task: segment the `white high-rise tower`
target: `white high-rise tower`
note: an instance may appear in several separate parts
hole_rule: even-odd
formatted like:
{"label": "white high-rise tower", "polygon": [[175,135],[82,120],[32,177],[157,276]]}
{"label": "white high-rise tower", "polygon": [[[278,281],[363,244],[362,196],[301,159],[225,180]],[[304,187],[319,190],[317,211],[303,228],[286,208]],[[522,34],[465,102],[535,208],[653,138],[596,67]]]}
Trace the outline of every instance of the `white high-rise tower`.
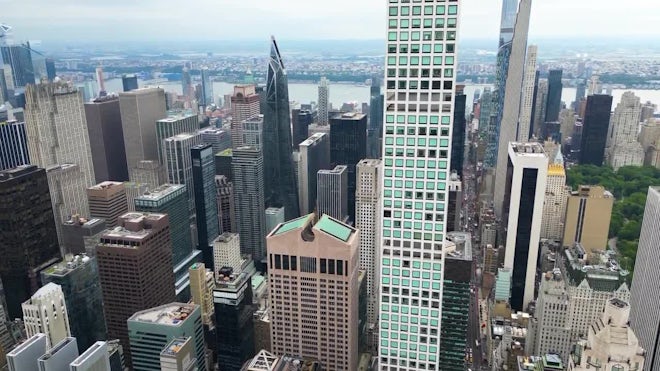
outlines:
{"label": "white high-rise tower", "polygon": [[329,125],[329,81],[326,77],[322,77],[319,83],[318,90],[318,123],[321,125]]}
{"label": "white high-rise tower", "polygon": [[637,141],[638,136],[642,110],[640,98],[630,91],[623,94],[620,102],[616,107],[610,121],[610,131],[607,139],[606,162],[616,170],[623,166],[642,166],[644,159],[644,150],[641,144]]}
{"label": "white high-rise tower", "polygon": [[379,328],[380,332],[379,355],[380,370],[438,370],[440,351],[443,265],[447,201],[447,183],[450,173],[449,155],[451,146],[456,64],[456,47],[460,2],[456,0],[435,0],[420,2],[388,0],[388,22],[385,76],[385,95],[383,145],[383,168],[381,179],[382,240],[381,245]]}

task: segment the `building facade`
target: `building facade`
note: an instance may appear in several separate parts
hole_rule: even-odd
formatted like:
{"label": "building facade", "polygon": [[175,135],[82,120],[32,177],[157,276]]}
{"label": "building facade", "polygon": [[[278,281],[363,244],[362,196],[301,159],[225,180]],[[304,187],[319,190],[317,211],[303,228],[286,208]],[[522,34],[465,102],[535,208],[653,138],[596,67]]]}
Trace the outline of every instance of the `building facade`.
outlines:
{"label": "building facade", "polygon": [[110,95],[97,98],[90,102],[85,102],[84,107],[95,177],[97,183],[110,180],[115,181],[128,181],[129,177],[126,160],[126,153],[124,147],[124,140],[119,101],[118,95]]}
{"label": "building facade", "polygon": [[26,165],[30,163],[28,151],[27,136],[26,131],[25,122],[13,121],[0,121],[0,171],[14,168],[22,165]]}
{"label": "building facade", "polygon": [[298,164],[298,186],[300,209],[301,215],[305,215],[312,212],[316,206],[317,192],[317,174],[319,170],[330,169],[330,136],[325,133],[315,133],[299,144],[300,160]]}
{"label": "building facade", "polygon": [[199,250],[202,251],[202,255],[204,262],[212,268],[213,262],[212,241],[219,235],[218,211],[216,198],[215,171],[213,151],[213,147],[209,144],[202,144],[191,148],[193,184],[195,196],[195,204],[197,228],[197,237]]}
{"label": "building facade", "polygon": [[609,134],[607,140],[607,163],[616,170],[623,166],[641,166],[644,161],[644,149],[638,140],[640,120],[641,120],[642,106],[639,98],[633,92],[625,92],[617,105],[611,118],[609,129]]}
{"label": "building facade", "polygon": [[167,113],[167,117],[157,120],[156,123],[157,149],[159,162],[165,166],[167,162],[167,154],[165,151],[165,139],[177,136],[177,135],[187,133],[196,133],[200,128],[198,116],[188,109],[187,111],[170,111]]}
{"label": "building facade", "polygon": [[187,198],[190,215],[195,214],[195,192],[193,182],[193,170],[191,153],[191,149],[201,143],[201,136],[196,133],[183,133],[163,140],[163,146],[165,165],[167,171],[168,181],[171,184],[182,184],[186,186],[187,194]]}
{"label": "building facade", "polygon": [[71,335],[67,310],[61,286],[51,282],[41,287],[30,299],[22,304],[24,325],[27,336],[31,337],[37,334],[42,333],[46,335],[48,349],[52,347]]}
{"label": "building facade", "polygon": [[260,96],[256,92],[254,85],[238,85],[234,87],[233,94],[230,99],[232,116],[231,125],[232,148],[237,148],[245,145],[242,139],[242,122],[260,114]]}
{"label": "building facade", "polygon": [[588,253],[597,250],[605,250],[607,246],[608,234],[614,199],[613,195],[601,186],[590,186],[580,185],[578,190],[570,193],[567,201],[564,232],[562,246],[571,246],[575,243],[580,243]]}
{"label": "building facade", "polygon": [[335,219],[345,221],[348,216],[348,204],[349,200],[348,189],[348,170],[346,165],[338,165],[332,170],[319,170],[317,174],[317,212],[319,216],[326,214]]}
{"label": "building facade", "polygon": [[536,71],[538,48],[536,45],[528,45],[523,80],[520,114],[516,139],[519,142],[526,142],[532,137],[532,116],[535,93]]}
{"label": "building facade", "polygon": [[108,229],[117,226],[118,217],[128,212],[128,203],[126,195],[126,188],[123,182],[105,181],[90,187],[86,190],[91,217],[104,219]]}
{"label": "building facade", "polygon": [[564,221],[569,192],[569,190],[566,185],[566,176],[563,164],[554,162],[549,165],[547,172],[547,181],[546,186],[541,229],[540,237],[553,240],[561,240],[563,236],[564,225]]}
{"label": "building facade", "polygon": [[584,116],[581,138],[579,164],[590,164],[600,166],[603,164],[611,114],[612,100],[613,99],[611,95],[594,94],[587,97],[586,106]]}
{"label": "building facade", "polygon": [[321,77],[318,87],[318,123],[321,125],[329,125],[329,119],[328,112],[330,108],[329,97],[329,80],[325,77]]}
{"label": "building facade", "polygon": [[[265,222],[264,171],[264,158],[261,152],[253,147],[240,147],[233,150],[232,169],[234,178],[233,185],[235,212],[237,231],[241,237],[241,253],[252,255],[256,262],[266,257],[265,234]],[[268,178],[268,182],[276,182],[274,178]]]}

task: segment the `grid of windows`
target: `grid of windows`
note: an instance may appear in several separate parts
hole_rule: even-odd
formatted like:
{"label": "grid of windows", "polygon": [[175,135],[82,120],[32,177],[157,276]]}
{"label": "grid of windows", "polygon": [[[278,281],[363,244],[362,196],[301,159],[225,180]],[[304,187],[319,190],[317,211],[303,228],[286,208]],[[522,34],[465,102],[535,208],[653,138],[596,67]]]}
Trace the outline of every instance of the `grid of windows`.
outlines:
{"label": "grid of windows", "polygon": [[455,0],[388,0],[387,53],[385,71],[385,123],[383,139],[382,245],[381,249],[379,327],[379,358],[381,370],[438,370],[443,272],[443,256],[442,249],[445,232],[447,191],[454,101],[454,84],[459,2]]}

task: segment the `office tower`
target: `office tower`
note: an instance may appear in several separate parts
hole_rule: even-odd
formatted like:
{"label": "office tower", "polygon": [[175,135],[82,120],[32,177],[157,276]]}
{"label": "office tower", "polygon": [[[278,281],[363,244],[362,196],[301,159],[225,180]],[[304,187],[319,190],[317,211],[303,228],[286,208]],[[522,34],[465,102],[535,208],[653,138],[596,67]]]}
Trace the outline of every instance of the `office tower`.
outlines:
{"label": "office tower", "polygon": [[508,158],[509,142],[515,141],[520,111],[521,92],[524,72],[527,37],[531,7],[531,0],[521,0],[519,11],[516,20],[515,27],[507,69],[503,103],[501,117],[498,133],[497,161],[494,198],[494,208],[496,216],[501,216],[504,205],[504,196],[507,176],[506,171]]}
{"label": "office tower", "polygon": [[452,172],[449,181],[447,182],[448,188],[447,216],[446,229],[447,232],[459,231],[463,229],[461,225],[462,201],[463,201],[462,184],[460,177],[456,173]]}
{"label": "office tower", "polygon": [[656,371],[660,369],[660,314],[656,309],[660,292],[660,287],[655,282],[654,266],[660,252],[657,247],[660,240],[657,227],[660,222],[660,187],[649,187],[637,252],[635,267],[631,289],[631,310],[630,321],[632,327],[639,339],[639,343],[647,351],[645,371]]}
{"label": "office tower", "polygon": [[188,197],[188,204],[191,215],[195,213],[195,193],[193,183],[193,173],[191,153],[191,149],[201,143],[201,136],[196,133],[182,133],[166,139],[163,142],[164,164],[166,168],[168,177],[168,183],[173,184],[182,184],[186,185]]}
{"label": "office tower", "polygon": [[379,79],[373,79],[370,91],[370,98],[367,137],[367,158],[380,159],[382,155],[381,147],[383,131],[384,96],[381,92]]}
{"label": "office tower", "polygon": [[[431,41],[431,50],[444,50],[427,55],[438,64],[432,77],[424,76],[424,84],[418,85],[415,78],[398,83],[386,75],[391,71],[397,72],[398,68],[408,68],[407,60],[418,56],[417,50],[405,48],[406,40],[396,41],[400,34],[394,30],[389,30],[386,74],[385,125],[384,133],[382,202],[383,224],[380,266],[384,269],[381,274],[379,325],[381,338],[378,353],[384,355],[379,359],[380,366],[395,365],[401,370],[415,370],[422,367],[438,367],[440,334],[425,337],[426,342],[414,359],[402,348],[419,347],[421,338],[416,334],[407,334],[395,344],[390,340],[400,332],[394,329],[411,325],[392,310],[391,303],[392,299],[402,294],[400,277],[395,276],[393,268],[406,267],[415,278],[409,282],[416,289],[407,291],[416,298],[401,304],[397,310],[419,313],[419,322],[437,329],[440,325],[441,311],[421,306],[422,299],[439,308],[441,304],[442,280],[416,279],[418,275],[443,272],[443,259],[444,227],[446,220],[443,201],[447,198],[446,181],[450,172],[447,161],[451,147],[451,129],[445,134],[436,127],[451,128],[453,100],[459,3],[434,1],[432,5],[445,13],[436,17],[437,26],[444,25],[444,41]],[[390,4],[388,21],[415,21],[414,17],[404,14],[410,10],[407,4]],[[416,212],[425,220],[413,222],[407,217],[413,204],[413,196],[428,207],[426,213]],[[423,192],[403,191],[405,174],[412,177],[406,182],[413,182],[426,189],[430,199],[422,202]],[[416,150],[408,149],[412,162],[407,162],[400,156],[406,153],[402,144],[407,140],[417,144]],[[419,97],[439,92],[442,88],[442,99],[427,102],[415,99],[413,92]],[[410,134],[395,133],[395,122],[407,121],[406,128]],[[421,161],[437,169],[418,170],[414,161]],[[406,108],[415,106],[429,109],[412,114]],[[396,95],[409,93],[408,99],[403,102],[396,101]],[[424,298],[417,287],[424,285]]]}
{"label": "office tower", "polygon": [[89,138],[86,128],[86,123],[81,92],[64,83],[46,83],[48,84],[30,85],[26,88],[26,107],[25,111],[27,136],[31,163],[49,170],[52,166],[62,165],[62,169],[72,164],[76,165],[77,169],[72,169],[66,176],[66,182],[62,184],[52,184],[51,191],[52,196],[59,195],[53,206],[58,223],[67,220],[69,215],[76,213],[87,214],[88,208],[87,200],[85,196],[85,189],[93,184],[95,180]]}
{"label": "office tower", "polygon": [[[84,194],[80,194],[81,188],[84,190],[87,186],[82,187],[80,167],[76,164],[64,164],[62,165],[54,165],[47,168],[46,171],[53,209],[56,219],[56,226],[60,247],[63,247],[63,234],[62,227],[63,223],[69,220],[72,215],[88,214],[87,199]],[[70,205],[79,204],[81,198],[84,198],[85,208],[80,208]]]}
{"label": "office tower", "polygon": [[19,345],[7,354],[7,358],[9,369],[11,371],[24,371],[22,370],[38,371],[37,360],[40,356],[46,353],[47,349],[47,336],[43,334],[37,334],[26,340],[26,341]]}
{"label": "office tower", "polygon": [[234,271],[238,272],[242,269],[243,260],[241,256],[240,245],[240,235],[233,233],[224,233],[217,237],[213,242],[214,266],[214,274],[218,275],[221,268],[228,267],[233,269]]}
{"label": "office tower", "polygon": [[158,152],[158,159],[161,164],[166,165],[166,156],[164,146],[165,139],[186,133],[196,133],[199,129],[199,120],[196,114],[191,111],[169,111],[167,117],[160,119],[156,121],[156,132]]}
{"label": "office tower", "polygon": [[71,331],[70,335],[77,338],[80,353],[89,347],[93,345],[96,340],[106,339],[106,329],[105,320],[102,310],[103,302],[96,257],[83,256],[69,257],[45,269],[41,274],[42,282],[60,285],[68,315],[68,324]]}
{"label": "office tower", "polygon": [[98,235],[106,229],[106,222],[102,219],[88,219],[75,214],[68,220],[61,225],[62,237],[61,249],[65,257],[69,253],[74,255],[86,253],[86,239]]}
{"label": "office tower", "polygon": [[601,318],[590,326],[587,340],[582,340],[576,344],[575,351],[569,362],[568,371],[585,371],[594,368],[608,370],[650,370],[648,362],[654,367],[647,349],[642,348],[643,344],[629,324],[629,320],[631,312],[631,305],[627,302],[614,298],[609,300]]}
{"label": "office tower", "polygon": [[67,337],[55,345],[37,359],[38,371],[56,371],[68,369],[71,362],[75,360],[79,355],[76,338],[71,337]]}
{"label": "office tower", "polygon": [[95,72],[96,82],[99,89],[98,93],[97,97],[98,96],[102,97],[107,95],[107,92],[105,88],[105,84],[103,70],[101,66],[97,67],[96,66]]}
{"label": "office tower", "polygon": [[602,90],[602,85],[599,79],[599,75],[592,75],[588,83],[587,90],[587,94],[588,96],[593,95],[601,95],[603,88]]}
{"label": "office tower", "polygon": [[502,220],[508,220],[508,226],[505,234],[506,238],[504,267],[512,270],[512,276],[511,307],[516,310],[524,310],[534,298],[534,286],[539,246],[542,212],[546,185],[548,166],[548,159],[541,145],[537,143],[509,143],[509,157],[507,169],[507,183],[505,189],[505,202]]}
{"label": "office tower", "polygon": [[231,125],[232,148],[237,148],[243,146],[244,144],[242,140],[242,122],[260,114],[260,96],[255,89],[255,85],[236,85],[230,99],[232,116]]}
{"label": "office tower", "polygon": [[123,182],[126,191],[127,211],[135,211],[135,198],[136,198],[144,194],[150,187],[146,184],[137,183],[129,182]]}
{"label": "office tower", "polygon": [[640,122],[645,122],[649,119],[653,118],[654,115],[658,107],[650,101],[648,101],[642,105],[641,115]]}
{"label": "office tower", "polygon": [[313,122],[314,116],[311,111],[306,110],[296,109],[292,109],[292,130],[293,134],[292,138],[293,150],[298,151],[300,143],[307,139],[309,136],[309,127]]}
{"label": "office tower", "polygon": [[[268,268],[272,290],[269,299],[272,326],[271,335],[272,346],[274,354],[291,354],[295,356],[320,360],[326,370],[357,370],[358,354],[358,281],[359,257],[359,231],[324,214],[315,225],[316,214],[310,214],[282,224],[268,235]],[[325,301],[321,293],[326,290],[329,296],[338,300]],[[323,304],[314,305],[302,304],[318,302]],[[335,285],[325,285],[329,281]],[[309,337],[306,333],[315,334]]]}
{"label": "office tower", "polygon": [[[97,371],[95,370],[104,371],[111,370],[111,368],[108,351],[108,344],[104,341],[97,341],[85,349],[78,358],[71,362],[70,367],[70,371]],[[80,345],[80,339],[76,337],[79,347]]]}
{"label": "office tower", "polygon": [[216,175],[215,178],[216,196],[218,219],[219,224],[218,233],[220,234],[226,232],[232,232],[237,231],[234,205],[233,184],[227,180],[227,178],[223,175]]}
{"label": "office tower", "polygon": [[321,125],[329,125],[329,118],[328,111],[330,107],[329,98],[329,80],[325,77],[321,77],[318,87],[318,123]]}
{"label": "office tower", "polygon": [[562,78],[563,70],[559,69],[550,70],[548,74],[548,92],[546,104],[545,122],[555,122],[559,120],[559,113],[561,109],[561,97],[563,85],[562,82]]}
{"label": "office tower", "polygon": [[580,185],[578,191],[572,191],[569,196],[567,202],[562,246],[571,246],[575,243],[580,243],[588,254],[595,250],[604,250],[607,246],[608,234],[614,199],[613,195],[601,186],[590,186]]}
{"label": "office tower", "polygon": [[137,75],[133,74],[125,74],[123,75],[122,76],[122,82],[123,92],[128,92],[134,90],[139,89]]}
{"label": "office tower", "polygon": [[266,228],[266,232],[269,233],[279,224],[285,222],[284,208],[277,208],[271,207],[266,209],[265,214]]}
{"label": "office tower", "polygon": [[[441,334],[439,363],[438,370],[454,370],[463,369],[465,361],[464,350],[472,345],[468,343],[468,322],[470,309],[471,293],[470,283],[472,278],[472,255],[471,234],[462,232],[449,232],[447,236],[448,242],[448,250],[445,265],[442,302],[442,321],[441,326],[443,330]],[[431,328],[431,334],[439,330]],[[438,277],[441,273],[435,273]]]}
{"label": "office tower", "polygon": [[276,41],[272,36],[270,57],[268,67],[265,103],[262,112],[264,116],[263,170],[266,180],[264,194],[267,206],[284,207],[286,219],[291,220],[299,215],[298,194],[291,151],[292,145],[287,74]]}
{"label": "office tower", "polygon": [[215,348],[217,352],[218,365],[221,371],[229,371],[240,370],[242,365],[255,354],[254,343],[254,333],[253,316],[255,308],[252,301],[252,292],[251,277],[254,271],[254,263],[248,259],[243,264],[241,270],[235,271],[231,268],[220,269],[219,279],[216,283],[213,293],[214,305],[216,320],[216,343]]}
{"label": "office tower", "polygon": [[5,121],[0,118],[0,171],[14,168],[23,165],[29,164],[30,160],[28,152],[28,148],[25,124],[24,122],[12,121]]}
{"label": "office tower", "polygon": [[176,296],[187,297],[189,288],[188,268],[200,258],[201,251],[194,249],[190,227],[190,217],[186,187],[182,185],[177,185],[165,184],[140,196],[135,199],[135,209],[140,212],[161,213],[168,215],[170,240],[174,273],[176,280]]}
{"label": "office tower", "polygon": [[193,355],[196,359],[196,363],[199,370],[206,370],[204,351],[204,337],[200,306],[195,304],[188,304],[173,302],[137,312],[127,320],[133,367],[135,371],[143,370],[145,371],[158,370],[160,366],[160,352],[171,340],[182,337],[191,337],[194,349]]}
{"label": "office tower", "polygon": [[46,58],[45,60],[46,74],[47,79],[50,81],[54,80],[56,76],[56,70],[54,62],[54,60],[50,58]]}
{"label": "office tower", "polygon": [[63,293],[60,285],[50,282],[45,285],[35,292],[30,299],[22,304],[24,325],[26,333],[28,337],[34,336],[35,334],[42,333],[47,336],[48,349],[71,335],[68,316]]}
{"label": "office tower", "polygon": [[541,135],[541,129],[543,125],[546,112],[546,107],[548,91],[548,79],[538,79],[539,72],[537,70],[537,81],[535,85],[535,93],[533,110],[532,115],[533,124],[531,130],[533,135],[540,137]]}
{"label": "office tower", "polygon": [[91,151],[93,165],[96,182],[102,182],[107,180],[122,181],[128,181],[128,171],[127,167],[123,133],[119,103],[119,99],[115,94],[97,98],[90,102],[86,102],[84,106]]}
{"label": "office tower", "polygon": [[104,219],[108,229],[115,227],[117,224],[118,217],[124,214],[128,211],[128,206],[126,194],[126,188],[124,183],[112,181],[105,181],[90,187],[86,189],[90,213],[91,218],[99,218]]}
{"label": "office tower", "polygon": [[0,60],[4,60],[5,65],[9,66],[11,71],[13,87],[25,87],[29,84],[35,84],[35,75],[34,71],[30,45],[28,42],[24,44],[10,45],[0,46],[0,52],[1,56]]}
{"label": "office tower", "polygon": [[39,271],[61,258],[57,238],[55,223],[45,170],[32,165],[24,165],[13,169],[0,171],[0,223],[9,227],[0,229],[0,266],[0,277],[4,285],[9,318],[18,318],[22,316],[21,303],[27,300],[39,287]]}
{"label": "office tower", "polygon": [[452,142],[450,158],[450,170],[457,173],[459,177],[462,176],[465,150],[466,145],[465,142],[467,129],[466,124],[466,96],[463,91],[464,87],[463,85],[457,85],[454,103],[454,118],[452,132]]}
{"label": "office tower", "polygon": [[202,144],[191,148],[192,166],[193,174],[193,185],[195,196],[195,209],[196,213],[198,249],[202,251],[202,256],[205,263],[212,268],[213,261],[212,242],[219,234],[219,227],[217,203],[216,199],[215,168],[213,152],[212,146],[208,144]]}
{"label": "office tower", "polygon": [[134,183],[139,183],[148,185],[151,188],[156,188],[165,183],[166,183],[166,171],[163,165],[162,165],[156,160],[140,160],[132,170],[130,177]]}
{"label": "office tower", "polygon": [[166,214],[140,213],[127,213],[120,217],[118,227],[103,234],[96,248],[96,255],[103,298],[103,307],[109,339],[119,339],[125,353],[127,365],[131,365],[131,359],[128,330],[126,322],[135,312],[174,301],[175,295],[175,283],[172,271],[172,247],[170,239],[170,221]]}
{"label": "office tower", "polygon": [[317,174],[319,170],[330,169],[330,135],[323,133],[316,133],[299,144],[300,158],[298,165],[298,185],[300,209],[301,214],[306,214],[311,212],[316,208],[317,190]]}
{"label": "office tower", "polygon": [[572,344],[585,337],[594,321],[599,318],[608,300],[615,298],[626,301],[630,301],[630,292],[626,282],[629,272],[622,270],[614,270],[609,267],[619,264],[612,257],[603,252],[591,256],[587,256],[582,246],[578,244],[563,251],[560,256],[549,254],[542,258],[546,260],[550,257],[557,259],[556,267],[542,274],[534,316],[530,324],[526,346],[527,354],[541,354],[552,352],[560,355],[564,362],[568,361]]}
{"label": "office tower", "polygon": [[346,165],[348,173],[348,212],[349,220],[354,221],[355,217],[356,164],[366,157],[366,137],[367,115],[359,113],[346,113],[330,118],[330,156],[331,166],[342,165]]}
{"label": "office tower", "polygon": [[[264,139],[264,119],[263,115],[256,115],[241,122],[241,133],[242,137],[241,140],[242,146],[251,146],[263,151]],[[236,145],[234,148],[238,148]]]}
{"label": "office tower", "polygon": [[[366,273],[367,317],[367,331],[377,338],[378,310],[379,296],[378,298],[379,278],[378,264],[380,257],[379,249],[380,245],[380,219],[381,211],[379,187],[382,164],[381,160],[365,159],[358,162],[357,169],[356,210],[355,226],[360,232],[360,269]],[[371,346],[377,346],[377,341],[373,341]]]}
{"label": "office tower", "polygon": [[333,218],[342,221],[346,221],[348,214],[348,205],[349,199],[347,191],[348,181],[348,170],[346,165],[338,165],[332,170],[319,170],[317,176],[317,212],[319,216],[328,215]]}
{"label": "office tower", "polygon": [[197,360],[193,343],[194,343],[193,337],[180,337],[172,340],[164,347],[160,353],[160,371],[185,371],[197,369],[196,364]]}
{"label": "office tower", "polygon": [[620,102],[616,107],[609,126],[610,133],[607,139],[606,159],[608,164],[613,167],[615,171],[624,166],[642,166],[644,159],[644,150],[642,146],[638,141],[639,126],[642,110],[640,99],[631,92],[625,92],[622,97]]}
{"label": "office tower", "polygon": [[493,105],[493,99],[490,87],[485,87],[482,95],[479,101],[480,112],[478,117],[479,121],[479,133],[483,135],[487,135],[488,128],[491,114],[491,109]]}
{"label": "office tower", "polygon": [[156,121],[167,117],[165,95],[164,90],[160,88],[143,88],[133,90],[126,92],[119,93],[119,99],[125,151],[130,180],[134,182],[140,182],[135,177],[133,173],[139,161],[146,160],[150,160],[155,161],[159,160],[158,145],[158,138],[156,134]]}
{"label": "office tower", "polygon": [[209,68],[205,66],[201,70],[201,79],[203,98],[200,103],[205,106],[208,106],[212,104],[215,104],[215,100],[213,90],[213,84],[210,78],[210,72]]}
{"label": "office tower", "polygon": [[182,94],[186,102],[190,102],[194,96],[194,89],[190,72],[190,67],[184,66],[182,70]]}
{"label": "office tower", "polygon": [[220,129],[212,127],[202,128],[198,133],[200,134],[203,143],[212,145],[213,154],[217,154],[217,153],[231,148],[231,140],[230,133],[224,129]]}
{"label": "office tower", "polygon": [[566,212],[569,190],[566,185],[566,173],[563,165],[563,161],[557,161],[556,159],[548,165],[547,178],[543,210],[540,238],[554,240],[558,241],[562,239],[564,227],[564,219]]}
{"label": "office tower", "polygon": [[591,95],[587,97],[586,108],[583,123],[583,127],[581,139],[581,149],[579,161],[580,164],[592,164],[598,166],[602,166],[610,121],[610,114],[612,103],[612,96],[608,95]]}
{"label": "office tower", "polygon": [[529,45],[527,49],[527,55],[525,65],[522,89],[520,112],[516,140],[520,142],[526,142],[532,137],[533,118],[532,114],[534,105],[536,78],[536,68],[538,48],[536,45]]}
{"label": "office tower", "polygon": [[[264,170],[264,162],[262,153],[254,147],[245,146],[234,149],[232,161],[232,172],[234,177],[233,186],[237,231],[241,237],[241,253],[250,254],[255,261],[259,261],[265,258],[266,253],[265,238],[266,233],[265,229]],[[273,178],[267,178],[269,183],[277,181]]]}
{"label": "office tower", "polygon": [[202,323],[209,328],[214,328],[213,290],[215,283],[215,279],[212,270],[206,269],[205,263],[197,263],[192,265],[189,269],[191,292],[191,298],[192,302],[200,306]]}
{"label": "office tower", "polygon": [[216,175],[221,175],[226,177],[229,182],[233,182],[233,176],[231,168],[232,159],[233,153],[233,149],[226,149],[226,150],[216,154],[215,157],[215,161]]}

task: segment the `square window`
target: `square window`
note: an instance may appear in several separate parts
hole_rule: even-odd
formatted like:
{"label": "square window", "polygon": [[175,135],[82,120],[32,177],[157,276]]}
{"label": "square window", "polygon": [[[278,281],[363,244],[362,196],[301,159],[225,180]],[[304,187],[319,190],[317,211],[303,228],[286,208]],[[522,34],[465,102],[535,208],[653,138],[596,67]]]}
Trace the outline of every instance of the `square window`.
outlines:
{"label": "square window", "polygon": [[420,28],[421,24],[421,20],[419,19],[413,19],[412,22],[412,28]]}
{"label": "square window", "polygon": [[434,45],[434,53],[442,53],[443,51],[443,44],[442,44],[439,43]]}
{"label": "square window", "polygon": [[454,63],[454,57],[452,56],[449,56],[445,57],[445,64],[448,65],[453,65]]}
{"label": "square window", "polygon": [[422,52],[425,53],[430,53],[431,51],[431,44],[423,44],[422,47]]}
{"label": "square window", "polygon": [[388,32],[388,41],[396,41],[397,39],[396,40],[397,35],[396,32]]}
{"label": "square window", "polygon": [[445,13],[446,7],[443,5],[439,5],[437,6],[436,7],[436,15],[444,15]]}
{"label": "square window", "polygon": [[450,5],[448,8],[448,14],[451,15],[456,15],[458,10],[457,7],[458,9],[457,5]]}
{"label": "square window", "polygon": [[392,7],[389,7],[389,15],[392,16],[397,16],[398,14],[398,7],[394,6],[390,6]]}
{"label": "square window", "polygon": [[414,17],[416,15],[421,15],[421,6],[413,6],[413,13]]}
{"label": "square window", "polygon": [[396,69],[392,68],[388,68],[387,71],[387,76],[390,77],[395,77],[396,75]]}
{"label": "square window", "polygon": [[419,41],[420,39],[420,33],[419,31],[415,31],[411,33],[411,40],[414,41]]}
{"label": "square window", "polygon": [[413,65],[418,65],[419,63],[419,57],[415,56],[410,58],[410,64]]}
{"label": "square window", "polygon": [[395,65],[396,63],[396,57],[392,56],[388,56],[388,65]]}
{"label": "square window", "polygon": [[408,28],[409,26],[409,20],[407,19],[402,19],[400,22],[400,27],[403,28]]}
{"label": "square window", "polygon": [[445,23],[445,19],[443,18],[436,18],[435,20],[435,24],[436,28],[444,28]]}
{"label": "square window", "polygon": [[430,6],[424,6],[424,15],[433,15],[433,6],[428,5]]}
{"label": "square window", "polygon": [[390,19],[389,22],[389,28],[396,28],[397,26],[397,20],[395,19]]}
{"label": "square window", "polygon": [[435,35],[434,38],[436,41],[440,41],[443,40],[444,35],[443,31],[435,31]]}
{"label": "square window", "polygon": [[399,69],[399,77],[407,77],[407,69]]}
{"label": "square window", "polygon": [[399,39],[401,41],[408,41],[409,39],[409,32],[405,31],[401,31],[403,32],[400,32]]}
{"label": "square window", "polygon": [[408,51],[408,45],[406,44],[402,45],[400,45],[399,48],[399,52],[402,53],[407,53]]}
{"label": "square window", "polygon": [[433,26],[433,20],[431,19],[424,19],[423,22],[423,27],[426,28],[432,28]]}
{"label": "square window", "polygon": [[404,16],[409,16],[410,14],[410,7],[406,6],[402,6],[401,9],[401,15]]}
{"label": "square window", "polygon": [[431,57],[427,56],[423,56],[422,59],[422,65],[430,65],[430,63]]}
{"label": "square window", "polygon": [[397,48],[395,44],[388,44],[388,53],[393,54],[397,52]]}

